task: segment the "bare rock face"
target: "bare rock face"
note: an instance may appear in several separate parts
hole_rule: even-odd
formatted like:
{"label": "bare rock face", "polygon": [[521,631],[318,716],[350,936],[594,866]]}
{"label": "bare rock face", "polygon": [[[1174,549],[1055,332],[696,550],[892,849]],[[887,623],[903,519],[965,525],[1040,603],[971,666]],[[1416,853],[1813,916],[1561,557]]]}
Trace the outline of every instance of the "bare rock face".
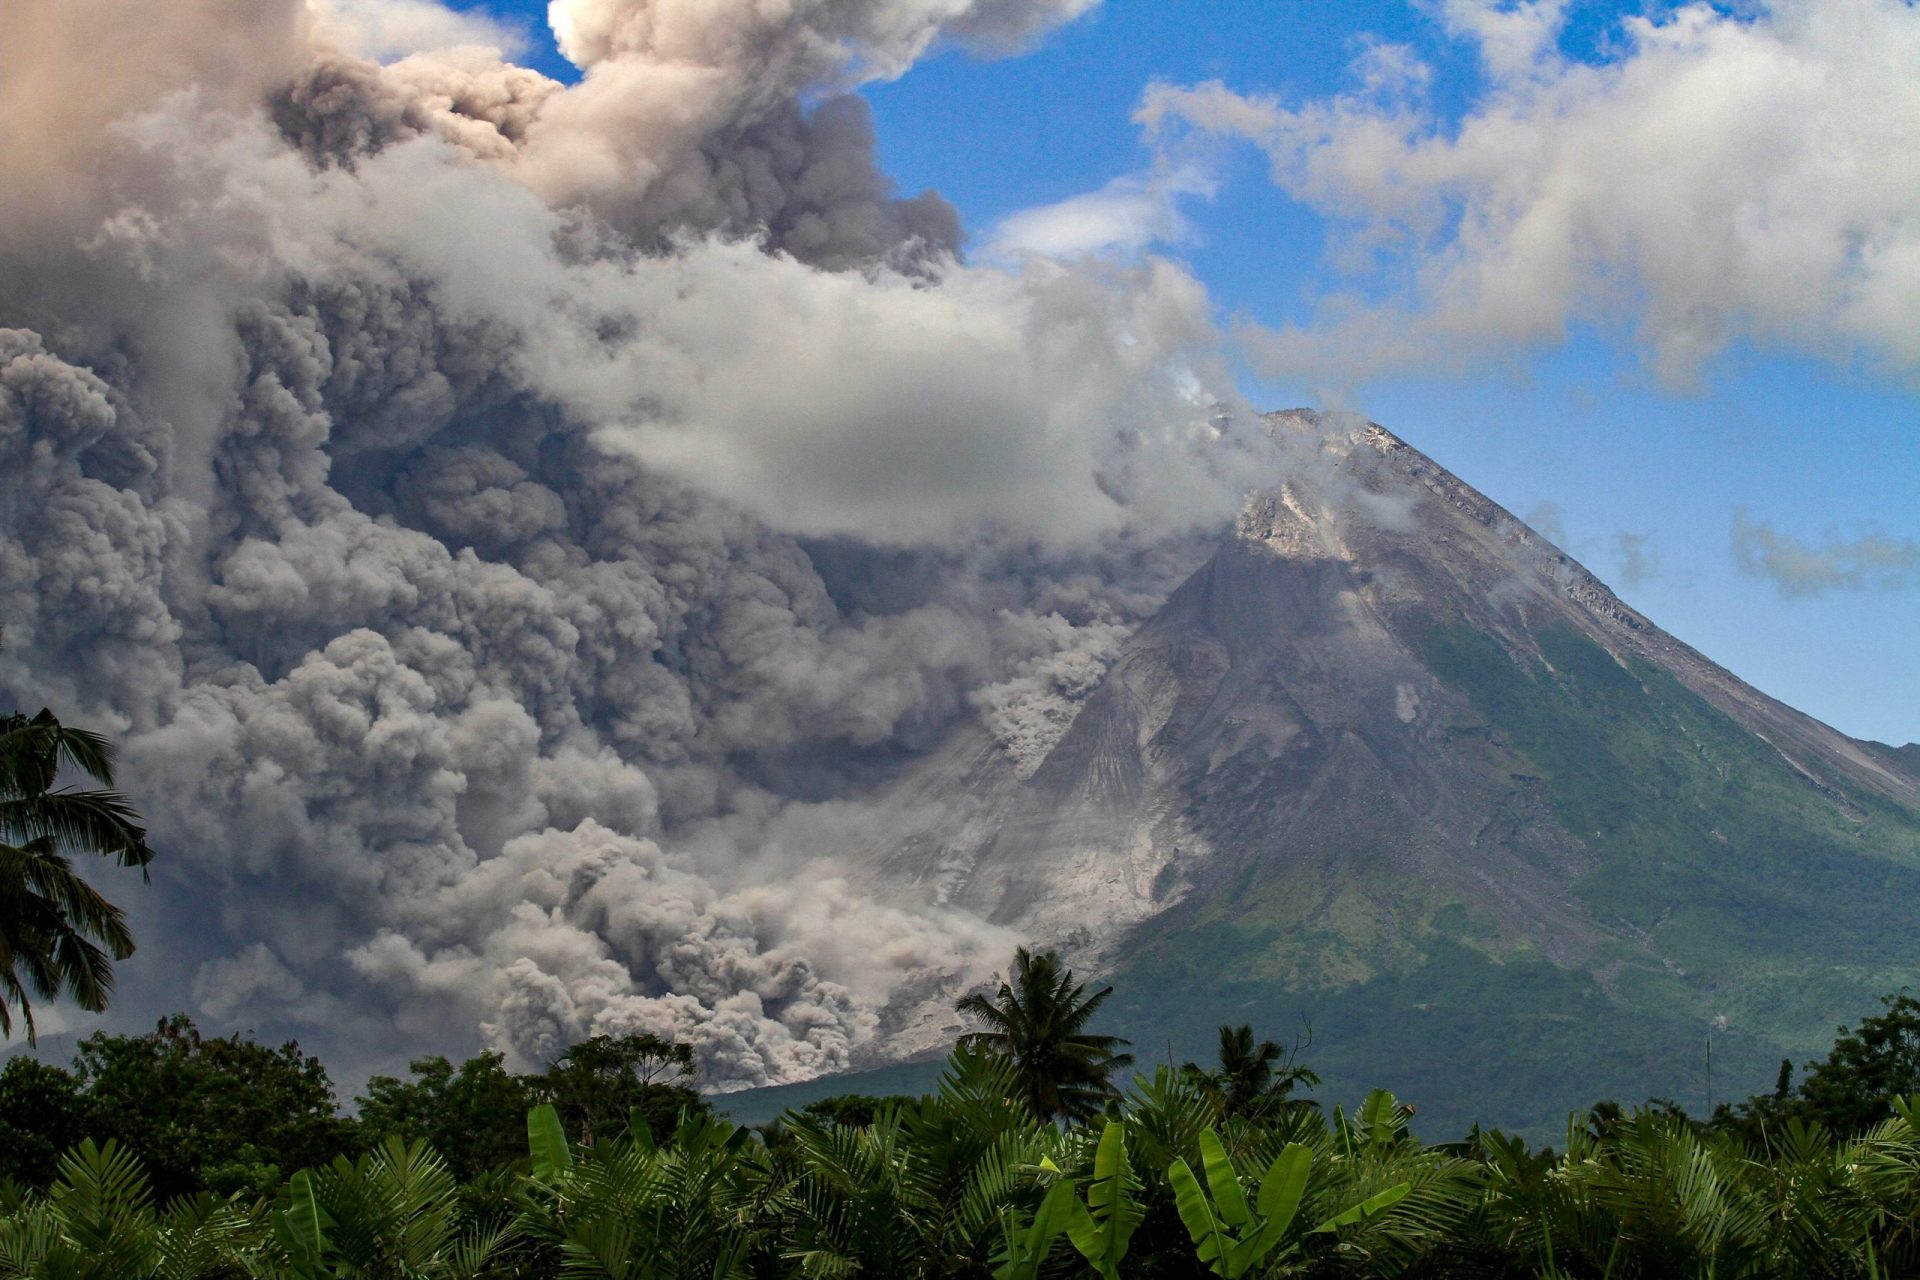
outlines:
{"label": "bare rock face", "polygon": [[[1316,441],[1320,460],[1246,508],[1233,534],[1134,636],[1042,763],[1025,777],[983,731],[960,733],[895,789],[899,825],[878,855],[891,870],[1114,976],[1135,1040],[1201,1049],[1214,1021],[1266,1020],[1272,1035],[1307,1013],[1337,1083],[1435,1082],[1444,1117],[1458,1113],[1543,1130],[1605,1089],[1636,1098],[1691,1090],[1703,1033],[1722,1025],[1721,1071],[1770,1074],[1780,1055],[1806,1052],[1920,964],[1912,927],[1920,892],[1920,770],[1905,751],[1855,741],[1757,691],[1658,628],[1516,518],[1380,427],[1297,411],[1271,417],[1270,429]],[[1443,1063],[1494,1034],[1552,1065],[1475,1094],[1473,1063]]]}

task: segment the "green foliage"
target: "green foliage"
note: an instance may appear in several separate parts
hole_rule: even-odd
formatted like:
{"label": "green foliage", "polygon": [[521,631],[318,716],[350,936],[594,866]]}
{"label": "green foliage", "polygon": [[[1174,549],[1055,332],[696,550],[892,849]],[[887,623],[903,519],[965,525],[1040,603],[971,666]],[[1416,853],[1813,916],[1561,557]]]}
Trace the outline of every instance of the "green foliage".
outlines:
{"label": "green foliage", "polygon": [[1885,1012],[1861,1020],[1855,1029],[1839,1028],[1839,1036],[1826,1060],[1810,1063],[1798,1093],[1804,1117],[1841,1133],[1858,1133],[1884,1118],[1886,1099],[1920,1093],[1920,1002],[1904,993],[1885,998]]}
{"label": "green foliage", "polygon": [[[1281,1258],[1300,1248],[1300,1238],[1287,1239],[1304,1199],[1313,1162],[1313,1151],[1299,1143],[1287,1143],[1259,1179],[1254,1200],[1250,1202],[1233,1162],[1217,1134],[1209,1128],[1199,1136],[1206,1183],[1204,1189],[1184,1159],[1176,1160],[1169,1171],[1180,1215],[1194,1242],[1198,1259],[1215,1274],[1234,1280],[1250,1273],[1276,1252]],[[1402,1182],[1375,1192],[1331,1215],[1306,1234],[1331,1234],[1374,1218],[1406,1198],[1412,1185]]]}
{"label": "green foliage", "polygon": [[[1378,1090],[1350,1111],[1291,1110],[1274,1119],[1226,1116],[1188,1074],[1163,1069],[1113,1108],[1103,1125],[1059,1128],[1028,1115],[1011,1063],[979,1054],[956,1057],[938,1094],[885,1107],[864,1126],[791,1117],[790,1140],[776,1145],[707,1115],[691,1114],[659,1143],[644,1121],[575,1144],[550,1103],[527,1115],[528,1156],[462,1190],[449,1167],[425,1143],[389,1136],[353,1161],[341,1156],[291,1175],[265,1200],[198,1193],[158,1206],[138,1158],[115,1142],[79,1144],[44,1194],[0,1188],[0,1280],[710,1280],[864,1276],[903,1280],[1030,1280],[1065,1276],[1566,1277],[1875,1280],[1920,1269],[1920,1096],[1894,1100],[1878,1124],[1848,1140],[1795,1118],[1763,1150],[1660,1109],[1574,1117],[1558,1154],[1488,1130],[1446,1147],[1423,1146],[1407,1129],[1411,1108]],[[1164,1211],[1178,1232],[1155,1230]]]}
{"label": "green foliage", "polygon": [[[282,1177],[263,1171],[231,1193],[158,1194],[147,1162],[121,1141],[85,1139],[62,1156],[43,1190],[0,1180],[0,1280],[787,1280],[802,1277],[885,1277],[889,1280],[1149,1280],[1160,1277],[1494,1277],[1764,1280],[1866,1280],[1920,1274],[1920,1096],[1876,1093],[1907,1081],[1920,1007],[1900,996],[1840,1039],[1796,1094],[1787,1073],[1758,1105],[1813,1107],[1835,1089],[1863,1126],[1841,1133],[1805,1115],[1774,1111],[1751,1139],[1738,1123],[1698,1123],[1669,1101],[1628,1110],[1606,1102],[1569,1118],[1557,1153],[1489,1128],[1436,1147],[1413,1135],[1414,1107],[1378,1089],[1352,1107],[1248,1106],[1210,1072],[1164,1067],[1108,1099],[1101,1123],[1064,1125],[1035,1111],[1021,1061],[970,1041],[954,1051],[933,1094],[795,1113],[765,1136],[689,1107],[663,1135],[639,1106],[619,1125],[605,1115],[623,1088],[688,1060],[653,1043],[601,1043],[565,1062],[589,1078],[577,1139],[556,1102],[537,1101],[522,1116],[523,1149],[463,1179],[429,1142],[392,1129],[499,1121],[486,1108],[517,1095],[499,1060],[485,1055],[459,1070],[432,1058],[379,1090],[387,1119],[356,1159],[333,1151]],[[98,1037],[77,1078],[47,1067],[8,1068],[24,1107],[37,1095],[92,1105],[86,1087],[139,1068],[214,1095],[193,1104],[221,1126],[238,1122],[218,1096],[244,1078],[267,1090],[324,1089],[325,1073],[296,1050],[200,1039],[182,1018],[132,1045]],[[1270,1060],[1250,1034],[1228,1029],[1240,1060]],[[232,1071],[209,1089],[193,1070]],[[526,1077],[518,1087],[533,1094],[551,1077]]]}
{"label": "green foliage", "polygon": [[1020,1093],[1036,1118],[1084,1119],[1098,1112],[1115,1093],[1109,1075],[1131,1063],[1131,1055],[1121,1052],[1127,1041],[1085,1030],[1092,1017],[1113,992],[1111,986],[1089,995],[1054,951],[1035,955],[1023,947],[1016,949],[1010,982],[1002,982],[993,998],[977,992],[958,1001],[957,1009],[984,1027],[961,1038],[962,1047],[1000,1055],[1013,1063],[1020,1079]]}
{"label": "green foliage", "polygon": [[9,1058],[0,1069],[0,1180],[10,1180],[32,1187],[46,1187],[54,1179],[60,1154],[88,1135],[85,1106],[77,1078],[63,1068],[22,1055]]}
{"label": "green foliage", "polygon": [[238,1036],[206,1037],[182,1014],[139,1036],[96,1034],[81,1042],[72,1071],[19,1056],[0,1066],[0,1177],[39,1190],[51,1185],[59,1153],[85,1136],[113,1140],[139,1158],[161,1199],[203,1190],[270,1197],[297,1168],[325,1166],[337,1155],[394,1138],[432,1148],[469,1196],[487,1194],[480,1184],[506,1177],[526,1153],[526,1115],[539,1100],[583,1142],[600,1133],[624,1135],[637,1116],[655,1141],[672,1137],[685,1114],[709,1114],[707,1101],[689,1087],[692,1058],[687,1048],[650,1036],[601,1037],[575,1047],[544,1074],[522,1075],[507,1071],[499,1053],[485,1052],[456,1066],[443,1056],[415,1060],[408,1079],[373,1076],[359,1102],[358,1121],[339,1114],[331,1081],[323,1065],[291,1042],[274,1048]]}
{"label": "green foliage", "polygon": [[241,1275],[290,1275],[289,1271],[272,1269],[277,1260],[262,1213],[256,1208],[204,1194],[179,1199],[157,1211],[144,1172],[135,1156],[111,1141],[97,1146],[89,1139],[62,1158],[57,1179],[45,1194],[25,1197],[0,1218],[0,1280],[218,1280]]}
{"label": "green foliage", "polygon": [[1676,1114],[1647,1110],[1621,1116],[1596,1134],[1586,1125],[1570,1126],[1565,1156],[1531,1156],[1496,1134],[1479,1140],[1488,1176],[1481,1218],[1485,1244],[1531,1260],[1543,1276],[1873,1277],[1910,1274],[1916,1261],[1912,1223],[1920,1132],[1908,1119],[1918,1101],[1901,1100],[1888,1118],[1860,1138],[1838,1143],[1824,1130],[1795,1119],[1777,1133],[1769,1150],[1754,1148],[1731,1136],[1704,1131]]}
{"label": "green foliage", "polygon": [[1831,971],[1857,965],[1886,968],[1890,942],[1909,960],[1920,959],[1902,906],[1920,886],[1915,823],[1869,795],[1836,796],[1813,786],[1785,759],[1657,667],[1637,660],[1619,661],[1584,635],[1566,629],[1541,632],[1539,657],[1510,655],[1486,633],[1454,627],[1426,636],[1422,652],[1536,771],[1562,826],[1587,844],[1599,859],[1578,890],[1598,918],[1639,929],[1675,962],[1759,986],[1748,1007],[1755,1016],[1778,1020],[1786,1010],[1768,1010],[1765,990],[1806,979],[1795,970]]}
{"label": "green foliage", "polygon": [[766,1193],[764,1152],[751,1144],[749,1132],[703,1114],[689,1114],[668,1142],[656,1145],[644,1122],[619,1135],[603,1128],[591,1144],[570,1146],[554,1108],[542,1104],[528,1120],[532,1174],[514,1195],[520,1211],[511,1228],[544,1245],[551,1267],[526,1274],[635,1280],[726,1280],[747,1275],[747,1257],[759,1234],[752,1208],[756,1195]]}
{"label": "green foliage", "polygon": [[[1377,1082],[1421,1101],[1421,1122],[1430,1131],[1461,1133],[1476,1121],[1543,1142],[1556,1140],[1569,1105],[1597,1095],[1636,1096],[1697,1086],[1701,1049],[1700,1020],[1662,997],[1627,1007],[1586,975],[1562,969],[1543,957],[1522,955],[1499,962],[1453,939],[1433,939],[1425,961],[1341,991],[1294,997],[1242,978],[1250,943],[1224,935],[1157,939],[1129,966],[1115,998],[1114,1022],[1137,1040],[1171,1040],[1175,1054],[1212,1046],[1221,1010],[1270,1022],[1290,1017],[1296,1007],[1311,1007],[1315,1031],[1312,1066],[1325,1082],[1313,1095],[1350,1093]],[[1780,1054],[1768,1044],[1753,1052],[1716,1043],[1715,1075],[1756,1085],[1770,1076]],[[1459,1063],[1474,1063],[1472,1089],[1463,1087]],[[1469,1093],[1479,1095],[1478,1108],[1462,1105]]]}
{"label": "green foliage", "polygon": [[506,1071],[501,1054],[489,1050],[456,1067],[446,1057],[421,1058],[409,1063],[411,1080],[376,1075],[369,1080],[365,1095],[357,1099],[360,1128],[367,1138],[396,1135],[411,1141],[424,1141],[442,1156],[461,1182],[471,1181],[496,1166],[507,1164],[525,1151],[525,1115],[536,1097],[536,1083],[527,1077]]}
{"label": "green foliage", "polygon": [[477,1220],[460,1205],[455,1178],[443,1160],[425,1145],[394,1136],[353,1162],[343,1156],[318,1169],[294,1175],[272,1217],[274,1235],[285,1254],[287,1269],[300,1280],[339,1276],[390,1276],[418,1280],[479,1280],[510,1245],[518,1224],[503,1213],[493,1222]]}
{"label": "green foliage", "polygon": [[1861,1020],[1853,1029],[1843,1026],[1826,1058],[1809,1062],[1799,1087],[1793,1087],[1791,1061],[1782,1061],[1774,1090],[1735,1104],[1722,1104],[1710,1118],[1714,1129],[1735,1133],[1751,1145],[1766,1147],[1795,1123],[1850,1137],[1864,1133],[1885,1120],[1889,1101],[1920,1092],[1920,1002],[1903,992],[1883,998],[1883,1012]]}
{"label": "green foliage", "polygon": [[1118,1280],[1121,1265],[1143,1214],[1133,1195],[1134,1175],[1128,1160],[1125,1125],[1115,1119],[1107,1121],[1094,1156],[1085,1205],[1075,1199],[1067,1216],[1066,1230],[1075,1249],[1104,1280]]}
{"label": "green foliage", "polygon": [[[1551,1142],[1568,1107],[1585,1098],[1666,1093],[1699,1110],[1706,1093],[1701,1035],[1712,1015],[1726,1014],[1732,1026],[1712,1042],[1716,1101],[1770,1085],[1782,1055],[1798,1062],[1829,1044],[1836,1009],[1852,1009],[1920,972],[1920,935],[1911,926],[1911,903],[1920,898],[1920,821],[1870,794],[1814,785],[1782,756],[1662,671],[1628,657],[1623,663],[1581,633],[1545,632],[1535,653],[1474,628],[1443,628],[1405,637],[1469,706],[1444,727],[1456,762],[1480,771],[1516,821],[1556,825],[1572,837],[1548,876],[1574,876],[1573,894],[1597,934],[1583,971],[1565,968],[1473,904],[1447,901],[1363,842],[1302,881],[1277,857],[1232,894],[1175,908],[1151,926],[1111,978],[1119,990],[1103,1015],[1117,1033],[1181,1057],[1212,1057],[1219,1024],[1280,1025],[1306,1012],[1317,1034],[1312,1065],[1339,1095],[1380,1083],[1421,1100],[1423,1122],[1459,1133],[1476,1120]],[[1302,919],[1301,902],[1372,904],[1372,916]]]}
{"label": "green foliage", "polygon": [[537,1096],[553,1104],[565,1125],[584,1142],[591,1142],[596,1134],[624,1133],[636,1111],[645,1116],[647,1128],[657,1142],[674,1134],[683,1112],[708,1110],[704,1099],[691,1088],[695,1065],[690,1047],[650,1034],[628,1034],[619,1036],[595,1036],[568,1049],[532,1086]]}
{"label": "green foliage", "polygon": [[274,1049],[237,1036],[205,1037],[185,1015],[174,1015],[143,1036],[94,1035],[81,1042],[75,1063],[85,1095],[86,1121],[94,1134],[115,1139],[142,1159],[157,1193],[164,1198],[199,1190],[265,1195],[295,1169],[320,1163],[352,1145],[353,1125],[337,1114],[333,1088],[324,1066],[290,1041]]}
{"label": "green foliage", "polygon": [[856,1094],[843,1094],[814,1100],[798,1108],[799,1114],[811,1120],[823,1123],[859,1127],[871,1125],[886,1110],[916,1101],[913,1097],[906,1095],[879,1097]]}
{"label": "green foliage", "polygon": [[1000,1251],[996,1256],[995,1280],[1039,1280],[1055,1241],[1067,1228],[1069,1218],[1076,1204],[1074,1186],[1065,1180],[1054,1182],[1030,1217],[1016,1207],[1009,1208],[1003,1217],[1003,1238]]}
{"label": "green foliage", "polygon": [[963,1049],[955,1053],[935,1095],[885,1109],[866,1127],[836,1125],[793,1115],[780,1172],[780,1203],[796,1216],[792,1231],[775,1234],[773,1253],[806,1275],[942,1276],[984,1267],[996,1248],[1002,1268],[1031,1275],[1066,1224],[1058,1198],[1033,1220],[1014,1218],[1042,1206],[1040,1188],[1059,1171],[1054,1157],[1066,1158],[1065,1140],[1055,1130],[1037,1125],[1017,1098],[1020,1082],[1012,1063],[997,1056]]}
{"label": "green foliage", "polygon": [[557,1112],[550,1104],[542,1104],[530,1110],[526,1119],[527,1140],[532,1174],[535,1179],[550,1185],[555,1184],[567,1174],[572,1164],[572,1151]]}
{"label": "green foliage", "polygon": [[48,710],[31,717],[17,713],[0,717],[0,1035],[11,1034],[14,1009],[19,1012],[30,1044],[36,1035],[30,995],[46,999],[64,996],[90,1012],[106,1009],[113,985],[112,964],[131,955],[135,946],[123,914],[75,871],[70,854],[76,850],[112,858],[125,867],[146,867],[154,855],[129,801],[109,789],[79,790],[55,786],[63,769],[75,769],[107,789],[112,786],[112,748],[100,735],[61,725]]}
{"label": "green foliage", "polygon": [[1319,1085],[1319,1075],[1297,1061],[1298,1050],[1286,1050],[1272,1040],[1255,1041],[1251,1024],[1220,1026],[1217,1065],[1209,1070],[1190,1062],[1182,1067],[1215,1097],[1222,1115],[1252,1117],[1271,1115],[1290,1106],[1312,1106],[1311,1100],[1293,1098],[1295,1089]]}

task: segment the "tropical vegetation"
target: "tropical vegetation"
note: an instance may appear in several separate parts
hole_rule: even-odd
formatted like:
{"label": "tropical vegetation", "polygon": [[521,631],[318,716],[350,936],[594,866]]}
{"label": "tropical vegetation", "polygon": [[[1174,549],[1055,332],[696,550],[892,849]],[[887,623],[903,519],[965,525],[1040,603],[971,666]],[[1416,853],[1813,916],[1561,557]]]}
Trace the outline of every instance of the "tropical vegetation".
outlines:
{"label": "tropical vegetation", "polygon": [[[101,735],[61,724],[49,710],[30,716],[17,712],[0,717],[0,1035],[10,1035],[16,1008],[29,1042],[36,1038],[32,999],[66,997],[83,1010],[105,1010],[113,987],[112,962],[128,958],[135,946],[123,912],[108,901],[73,867],[74,852],[110,857],[124,867],[145,868],[154,856],[129,801],[113,790],[113,748]],[[77,770],[101,786],[93,790],[57,785],[65,769]]]}
{"label": "tropical vegetation", "polygon": [[[733,1125],[686,1087],[686,1049],[645,1035],[588,1041],[536,1076],[509,1072],[498,1055],[417,1061],[411,1079],[375,1078],[352,1118],[332,1113],[326,1072],[296,1049],[209,1039],[175,1018],[143,1037],[91,1037],[71,1071],[17,1056],[0,1073],[0,1144],[13,1175],[0,1183],[0,1280],[507,1278],[1040,1277],[1881,1277],[1920,1274],[1920,1004],[1902,995],[1852,1029],[1801,1080],[1698,1120],[1667,1101],[1631,1110],[1605,1103],[1571,1117],[1562,1142],[1546,1150],[1491,1129],[1432,1144],[1412,1134],[1413,1106],[1378,1090],[1349,1110],[1299,1096],[1311,1073],[1244,1027],[1221,1028],[1221,1062],[1142,1074],[1081,1119],[1065,1120],[1009,1041],[967,1039],[953,1052],[935,1093],[921,1097],[836,1099],[755,1130]],[[16,1156],[20,1137],[89,1130],[37,1174]],[[1074,1009],[1086,996],[1052,957],[1043,987]],[[277,1129],[237,1099],[250,1090],[287,1114]],[[164,1093],[192,1095],[191,1121],[160,1116]],[[331,1142],[340,1149],[276,1169]]]}
{"label": "tropical vegetation", "polygon": [[1111,1074],[1133,1062],[1120,1038],[1087,1031],[1091,1018],[1112,993],[1111,986],[1089,995],[1054,951],[1035,955],[1025,947],[1017,948],[1008,981],[1002,982],[992,999],[979,991],[961,998],[956,1008],[984,1027],[960,1037],[962,1049],[998,1054],[1008,1060],[1021,1098],[1033,1114],[1042,1118],[1082,1119],[1097,1112],[1114,1093]]}

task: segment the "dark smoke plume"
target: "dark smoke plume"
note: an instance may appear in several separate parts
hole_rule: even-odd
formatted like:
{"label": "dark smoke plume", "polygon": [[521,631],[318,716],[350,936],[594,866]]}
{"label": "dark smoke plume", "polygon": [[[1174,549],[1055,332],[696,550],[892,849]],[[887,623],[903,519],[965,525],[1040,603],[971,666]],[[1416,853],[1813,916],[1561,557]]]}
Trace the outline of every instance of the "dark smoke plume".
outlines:
{"label": "dark smoke plume", "polygon": [[23,0],[0,24],[0,625],[0,692],[95,722],[125,742],[124,786],[146,804],[167,868],[129,982],[222,1024],[286,1029],[364,1064],[403,1040],[493,1044],[530,1063],[591,1032],[648,1028],[691,1041],[715,1084],[785,1081],[844,1065],[999,960],[1011,936],[848,864],[875,820],[862,802],[898,763],[975,718],[1026,768],[1056,739],[1129,627],[1153,608],[1268,461],[1240,435],[1202,288],[1172,264],[1031,260],[1015,270],[964,265],[955,213],[933,193],[902,199],[877,167],[860,82],[899,74],[938,43],[1006,52],[1087,8],[1093,0],[817,0],[785,6],[560,0],[553,17],[582,82],[565,87],[465,39],[487,28],[422,2]]}

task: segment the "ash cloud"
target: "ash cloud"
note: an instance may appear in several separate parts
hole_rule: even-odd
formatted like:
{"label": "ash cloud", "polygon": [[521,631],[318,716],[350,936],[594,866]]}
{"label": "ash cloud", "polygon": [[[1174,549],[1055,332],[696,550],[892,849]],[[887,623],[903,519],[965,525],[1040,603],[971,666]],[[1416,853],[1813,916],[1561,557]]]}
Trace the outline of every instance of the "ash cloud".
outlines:
{"label": "ash cloud", "polygon": [[1557,548],[1562,548],[1571,545],[1571,539],[1565,524],[1565,511],[1560,505],[1551,501],[1543,500],[1534,504],[1521,518],[1524,523]]}
{"label": "ash cloud", "polygon": [[1651,535],[1620,531],[1614,538],[1619,577],[1623,586],[1630,589],[1640,587],[1662,575],[1661,557]]}
{"label": "ash cloud", "polygon": [[563,87],[482,43],[498,33],[418,1],[137,6],[124,0],[27,0],[1,43],[0,240],[0,692],[102,726],[123,742],[123,784],[150,812],[170,915],[151,912],[128,981],[225,1025],[292,1030],[351,1065],[389,1065],[394,1043],[492,1044],[531,1064],[591,1032],[644,1027],[689,1040],[716,1086],[794,1079],[859,1060],[902,1016],[898,1001],[967,984],[1000,959],[1011,938],[848,861],[874,838],[868,802],[899,764],[978,717],[1024,766],[1055,737],[1129,628],[1153,610],[1275,459],[1234,398],[1200,286],[1170,263],[1028,260],[1014,270],[965,265],[952,211],[933,194],[901,199],[877,167],[858,83],[900,74],[938,43],[1012,51],[1092,1],[836,0],[776,8],[563,0],[554,15],[583,82]]}

